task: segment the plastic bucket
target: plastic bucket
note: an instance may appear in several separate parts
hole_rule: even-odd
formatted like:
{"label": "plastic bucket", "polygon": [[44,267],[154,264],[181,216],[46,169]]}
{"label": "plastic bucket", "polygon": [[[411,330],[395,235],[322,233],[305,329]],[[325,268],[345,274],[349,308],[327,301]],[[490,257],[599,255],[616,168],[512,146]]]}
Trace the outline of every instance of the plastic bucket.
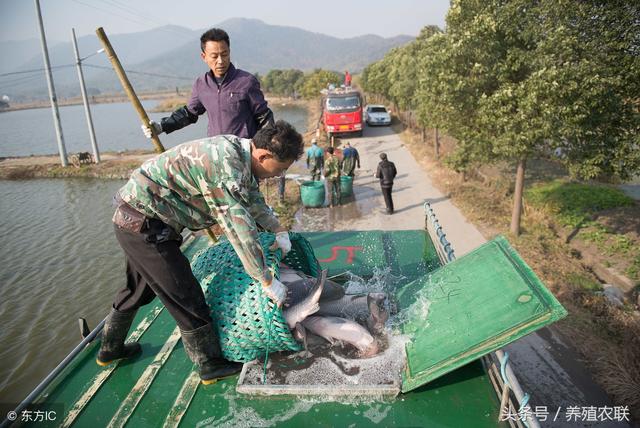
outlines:
{"label": "plastic bucket", "polygon": [[340,181],[340,185],[342,197],[348,197],[352,195],[353,193],[353,177],[347,176],[341,176]]}
{"label": "plastic bucket", "polygon": [[325,189],[323,181],[306,181],[301,184],[300,190],[300,194],[303,206],[308,207],[322,207],[324,203],[325,197]]}

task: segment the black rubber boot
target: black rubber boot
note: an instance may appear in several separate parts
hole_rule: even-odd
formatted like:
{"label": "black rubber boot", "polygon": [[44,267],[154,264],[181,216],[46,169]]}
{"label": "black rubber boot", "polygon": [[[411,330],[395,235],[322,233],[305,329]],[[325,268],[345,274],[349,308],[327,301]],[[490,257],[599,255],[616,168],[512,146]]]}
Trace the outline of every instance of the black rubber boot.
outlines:
{"label": "black rubber boot", "polygon": [[219,379],[224,378],[240,372],[243,363],[232,362],[222,358],[220,350],[217,336],[211,324],[207,324],[197,329],[188,331],[181,331],[182,339],[186,353],[189,357],[198,367],[202,384],[207,385],[215,383]]}
{"label": "black rubber boot", "polygon": [[133,357],[141,352],[141,345],[135,342],[125,344],[124,342],[137,311],[127,312],[121,312],[112,308],[103,328],[101,347],[96,359],[97,364],[101,366],[106,366],[115,361],[121,359]]}

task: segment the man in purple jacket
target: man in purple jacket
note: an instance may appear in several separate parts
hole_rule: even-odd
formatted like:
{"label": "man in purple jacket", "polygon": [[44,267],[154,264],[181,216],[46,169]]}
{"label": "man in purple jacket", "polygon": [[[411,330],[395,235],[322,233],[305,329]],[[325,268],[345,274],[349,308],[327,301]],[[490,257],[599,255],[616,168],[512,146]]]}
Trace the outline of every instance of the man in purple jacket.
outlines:
{"label": "man in purple jacket", "polygon": [[222,29],[212,28],[201,35],[201,57],[211,70],[197,78],[192,89],[191,99],[187,105],[176,110],[168,117],[163,118],[160,123],[151,120],[148,126],[141,126],[147,138],[151,138],[151,128],[157,133],[170,133],[196,122],[199,116],[206,112],[209,120],[207,133],[209,137],[222,134],[231,134],[243,138],[253,138],[256,132],[267,124],[274,124],[273,113],[269,108],[260,87],[259,81],[250,73],[235,68],[230,59],[230,42],[228,34]]}

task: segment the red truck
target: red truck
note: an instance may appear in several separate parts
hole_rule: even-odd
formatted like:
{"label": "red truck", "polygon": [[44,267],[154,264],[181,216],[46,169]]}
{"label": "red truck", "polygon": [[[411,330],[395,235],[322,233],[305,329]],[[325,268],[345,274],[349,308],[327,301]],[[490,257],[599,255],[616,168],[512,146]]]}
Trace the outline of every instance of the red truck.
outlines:
{"label": "red truck", "polygon": [[329,138],[338,134],[352,133],[356,136],[362,136],[363,107],[362,96],[358,91],[348,88],[338,88],[326,92],[323,99],[323,119],[325,130]]}

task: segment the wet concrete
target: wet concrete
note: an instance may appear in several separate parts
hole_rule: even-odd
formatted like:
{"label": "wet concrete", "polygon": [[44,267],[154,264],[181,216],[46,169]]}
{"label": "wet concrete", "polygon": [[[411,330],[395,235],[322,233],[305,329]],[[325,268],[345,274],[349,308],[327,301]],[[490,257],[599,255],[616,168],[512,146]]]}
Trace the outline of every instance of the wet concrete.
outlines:
{"label": "wet concrete", "polygon": [[[434,187],[427,173],[422,169],[404,146],[399,136],[390,128],[383,127],[377,128],[366,127],[362,138],[347,139],[359,152],[361,159],[361,168],[356,170],[356,177],[354,181],[354,198],[340,207],[328,208],[303,209],[298,213],[295,230],[316,231],[345,230],[410,230],[423,228],[425,216],[423,206],[429,200],[458,257],[467,253],[487,241],[476,227],[467,220],[447,196]],[[571,406],[600,408],[613,405],[609,397],[593,379],[576,351],[550,327],[529,335],[506,347],[511,356],[510,361],[524,391],[531,395],[531,406],[546,406],[550,414],[548,420],[540,422],[542,426],[631,426],[624,422],[566,422],[567,407]],[[395,163],[398,171],[393,190],[395,214],[387,216],[378,180],[373,177],[382,151],[387,153],[389,160]],[[556,411],[561,408],[557,420],[553,421]]]}

